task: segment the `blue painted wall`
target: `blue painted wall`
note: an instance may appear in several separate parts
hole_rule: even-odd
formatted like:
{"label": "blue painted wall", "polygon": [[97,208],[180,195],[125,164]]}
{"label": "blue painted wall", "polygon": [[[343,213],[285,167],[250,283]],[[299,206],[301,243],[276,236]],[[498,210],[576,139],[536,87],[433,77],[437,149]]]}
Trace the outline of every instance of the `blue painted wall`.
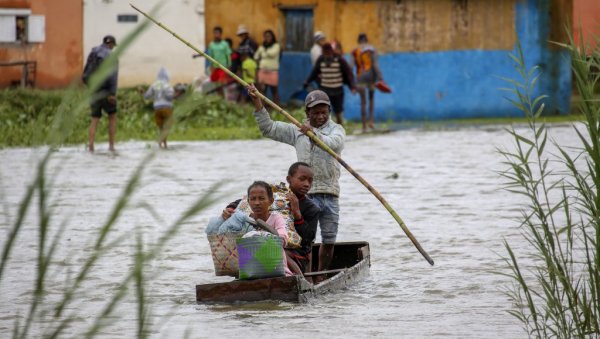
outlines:
{"label": "blue painted wall", "polygon": [[279,85],[279,91],[280,97],[283,102],[288,102],[294,92],[301,90],[304,82],[310,73],[312,69],[309,53],[297,52],[291,52],[285,51],[280,61],[280,70],[279,74],[280,78]]}
{"label": "blue painted wall", "polygon": [[[432,120],[458,118],[523,116],[523,114],[505,99],[509,94],[498,89],[509,85],[498,77],[503,77],[521,80],[506,50],[466,50],[417,53],[390,53],[381,55],[379,59],[385,81],[393,90],[392,94],[375,93],[375,118],[380,121],[395,120]],[[568,53],[549,48],[549,37],[550,25],[549,6],[546,1],[523,0],[517,2],[515,24],[528,69],[534,65],[538,65],[542,72],[534,95],[545,94],[549,96],[545,101],[545,114],[565,114],[569,112],[571,89],[571,61]],[[311,68],[308,53],[298,53],[284,52],[282,59],[280,78],[280,92],[282,100],[286,102],[294,92],[300,89]],[[346,119],[360,120],[360,103],[358,95],[353,96],[346,89],[345,108]],[[516,45],[512,53],[517,55]]]}

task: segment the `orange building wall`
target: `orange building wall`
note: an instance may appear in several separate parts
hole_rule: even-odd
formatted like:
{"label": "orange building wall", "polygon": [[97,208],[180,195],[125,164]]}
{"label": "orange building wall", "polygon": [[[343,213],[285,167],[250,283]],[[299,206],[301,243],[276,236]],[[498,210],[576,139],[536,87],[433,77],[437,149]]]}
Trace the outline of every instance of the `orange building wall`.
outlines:
{"label": "orange building wall", "polygon": [[30,8],[31,0],[4,0],[0,1],[0,7],[3,8]]}
{"label": "orange building wall", "polygon": [[206,45],[213,40],[212,30],[213,26],[221,26],[223,30],[223,37],[232,39],[236,47],[239,41],[235,34],[240,23],[246,25],[254,39],[260,44],[263,40],[262,33],[268,29],[272,29],[280,41],[284,46],[284,31],[285,19],[281,7],[291,8],[296,7],[313,7],[314,13],[314,25],[315,31],[323,31],[330,38],[335,37],[335,16],[336,0],[286,0],[280,1],[268,0],[234,1],[205,0],[205,9]]}
{"label": "orange building wall", "polygon": [[[29,43],[24,46],[17,44],[0,44],[0,61],[4,62],[24,60],[37,61],[36,87],[45,89],[66,87],[75,79],[79,78],[82,70],[83,56],[83,2],[71,0],[33,1],[4,1],[0,2],[0,8],[30,8],[33,15],[45,15],[45,43]],[[12,81],[19,81],[21,72],[20,67],[0,67],[0,88],[9,86]]]}
{"label": "orange building wall", "polygon": [[581,46],[582,42],[579,35],[579,29],[581,28],[583,36],[583,42],[587,45],[593,48],[597,45],[596,39],[600,39],[600,0],[573,0],[573,22],[575,43],[579,46]]}
{"label": "orange building wall", "polygon": [[[256,42],[262,42],[262,32],[267,29],[273,29],[279,41],[285,46],[284,26],[285,18],[282,9],[291,8],[312,8],[314,15],[314,31],[323,31],[329,40],[337,39],[347,52],[354,47],[359,33],[367,32],[371,42],[380,52],[460,50],[468,49],[507,50],[512,49],[516,40],[514,9],[516,0],[491,1],[485,0],[470,0],[468,6],[459,7],[454,0],[405,0],[401,2],[384,0],[374,1],[300,0],[255,0],[251,1],[219,0],[205,0],[205,30],[207,45],[212,39],[212,28],[219,25],[224,29],[223,36],[232,38],[235,47],[239,41],[235,35],[238,24],[246,24]],[[551,0],[556,3],[568,2],[572,0]],[[414,17],[422,18],[415,21]]]}

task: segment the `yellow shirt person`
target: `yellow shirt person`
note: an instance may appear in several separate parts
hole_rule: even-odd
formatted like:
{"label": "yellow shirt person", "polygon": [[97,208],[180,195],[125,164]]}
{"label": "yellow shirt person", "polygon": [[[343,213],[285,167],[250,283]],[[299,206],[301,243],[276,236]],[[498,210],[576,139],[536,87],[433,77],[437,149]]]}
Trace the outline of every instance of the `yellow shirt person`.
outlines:
{"label": "yellow shirt person", "polygon": [[242,56],[242,59],[244,59],[242,63],[242,76],[243,80],[249,84],[254,84],[256,81],[257,62],[254,60],[250,57],[246,56]]}

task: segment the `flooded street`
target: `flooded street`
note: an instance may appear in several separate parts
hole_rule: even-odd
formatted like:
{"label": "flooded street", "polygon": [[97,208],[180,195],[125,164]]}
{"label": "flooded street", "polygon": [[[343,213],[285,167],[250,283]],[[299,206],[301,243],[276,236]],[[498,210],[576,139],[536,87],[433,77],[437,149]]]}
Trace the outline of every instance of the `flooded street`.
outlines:
{"label": "flooded street", "polygon": [[[147,292],[152,303],[153,338],[181,338],[187,333],[191,338],[260,337],[436,337],[479,338],[494,335],[499,338],[526,337],[519,322],[507,313],[512,303],[502,292],[510,285],[506,278],[492,273],[503,268],[504,238],[522,254],[526,245],[514,220],[523,204],[522,198],[502,190],[502,180],[496,172],[505,168],[495,147],[511,146],[511,139],[501,126],[485,126],[432,131],[413,129],[372,136],[349,136],[342,157],[388,200],[436,263],[432,268],[419,254],[390,215],[371,194],[346,171],[342,170],[340,203],[341,215],[338,241],[367,240],[371,247],[371,276],[349,289],[314,300],[307,304],[267,303],[233,306],[208,306],[195,304],[195,284],[230,280],[226,277],[215,277],[204,228],[209,218],[218,214],[226,203],[241,196],[253,180],[284,181],[287,169],[296,159],[293,147],[268,140],[209,142],[174,142],[171,150],[158,152],[145,170],[141,187],[130,203],[131,208],[120,218],[109,242],[125,235],[126,241],[109,252],[95,265],[82,293],[66,314],[77,314],[79,321],[66,333],[78,337],[95,318],[133,261],[136,230],[141,230],[145,242],[153,242],[199,197],[218,181],[225,181],[218,191],[222,203],[213,205],[184,226],[151,267]],[[55,234],[61,222],[67,225],[53,262],[56,266],[50,273],[48,300],[58,300],[60,287],[77,273],[85,257],[91,253],[98,229],[106,220],[130,175],[156,144],[143,142],[122,142],[117,144],[118,156],[106,154],[107,144],[99,144],[96,156],[85,153],[82,146],[62,148],[54,154],[49,167],[49,180],[54,185],[48,203],[54,208],[51,235]],[[11,333],[16,317],[27,314],[30,300],[25,292],[33,287],[38,239],[36,209],[30,212],[0,286],[0,333]],[[0,149],[1,245],[5,244],[7,231],[16,218],[19,203],[32,179],[43,149]],[[134,337],[136,329],[136,303],[133,297],[116,309],[114,322],[103,331],[106,337]],[[550,137],[565,145],[576,145],[577,138],[571,126],[557,125],[549,129]],[[44,322],[32,328],[33,334],[44,333]],[[157,217],[148,212],[145,203],[153,207]]]}

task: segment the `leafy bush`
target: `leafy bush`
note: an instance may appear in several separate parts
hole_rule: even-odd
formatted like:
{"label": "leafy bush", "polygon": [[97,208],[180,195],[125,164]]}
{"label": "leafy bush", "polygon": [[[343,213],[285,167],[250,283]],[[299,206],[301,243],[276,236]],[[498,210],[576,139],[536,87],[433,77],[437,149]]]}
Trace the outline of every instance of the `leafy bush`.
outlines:
{"label": "leafy bush", "polygon": [[[260,133],[252,116],[253,106],[228,102],[215,95],[206,96],[196,92],[190,92],[175,101],[174,123],[169,138],[173,140],[190,140],[241,139],[260,138]],[[0,114],[4,117],[0,121],[0,146],[33,146],[43,144],[52,128],[57,110],[61,104],[65,105],[64,97],[68,93],[77,102],[85,101],[86,89],[76,89],[47,91],[26,89],[8,89],[0,90]],[[118,90],[118,125],[117,140],[156,140],[158,131],[154,123],[152,104],[144,100],[135,88],[126,88]],[[74,125],[69,135],[64,136],[64,143],[69,144],[86,143],[89,120],[89,107],[72,117]],[[107,140],[106,119],[101,119],[102,124],[97,135],[97,140]],[[304,114],[301,109],[290,112],[298,119],[302,121]],[[276,121],[283,118],[275,113],[273,117]]]}

